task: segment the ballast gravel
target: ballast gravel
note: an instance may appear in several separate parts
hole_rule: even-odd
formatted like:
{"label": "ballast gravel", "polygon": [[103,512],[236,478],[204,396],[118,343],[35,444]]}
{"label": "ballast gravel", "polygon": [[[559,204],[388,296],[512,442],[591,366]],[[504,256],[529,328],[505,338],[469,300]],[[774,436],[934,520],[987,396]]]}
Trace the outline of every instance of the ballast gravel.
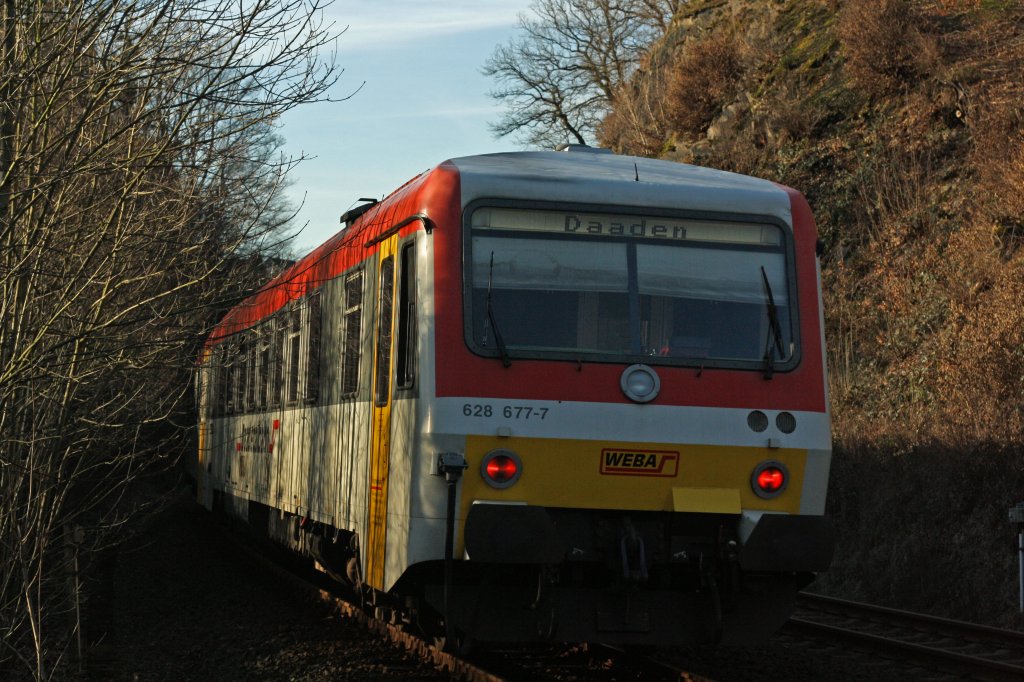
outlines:
{"label": "ballast gravel", "polygon": [[310,600],[265,569],[237,554],[212,515],[185,497],[148,521],[135,538],[119,549],[113,569],[109,614],[89,632],[90,640],[99,643],[98,654],[88,661],[88,678],[138,681],[317,680],[443,680],[449,677],[354,622],[331,612],[327,606]]}

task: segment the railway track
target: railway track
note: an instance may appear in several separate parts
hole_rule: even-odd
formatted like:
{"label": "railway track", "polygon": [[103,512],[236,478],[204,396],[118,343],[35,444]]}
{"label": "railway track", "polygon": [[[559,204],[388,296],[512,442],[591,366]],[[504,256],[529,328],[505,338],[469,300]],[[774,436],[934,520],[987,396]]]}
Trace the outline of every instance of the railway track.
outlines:
{"label": "railway track", "polygon": [[474,682],[501,682],[505,679],[454,655],[408,632],[398,620],[391,609],[377,609],[374,615],[369,614],[333,587],[325,577],[310,568],[297,566],[293,558],[276,551],[266,553],[250,541],[240,537],[226,528],[222,528],[222,535],[234,548],[290,586],[297,592],[329,605],[342,617],[354,620],[420,658],[433,664],[438,670],[448,673],[452,679],[467,680]]}
{"label": "railway track", "polygon": [[450,674],[452,678],[472,682],[502,682],[506,681],[597,682],[629,679],[640,682],[666,682],[680,680],[691,682],[712,682],[709,678],[694,675],[667,661],[613,647],[597,645],[549,645],[481,649],[464,658],[445,651],[439,646],[408,631],[397,614],[388,609],[378,609],[375,618],[332,591],[322,588],[316,588],[319,599],[330,603],[345,616],[357,620],[376,632],[424,659],[432,662],[437,668]]}
{"label": "railway track", "polygon": [[440,645],[421,637],[406,624],[397,611],[383,607],[375,609],[372,615],[355,603],[323,575],[307,568],[298,568],[283,554],[280,561],[246,541],[225,530],[223,534],[234,546],[301,593],[328,604],[343,617],[354,620],[432,665],[454,679],[472,682],[500,682],[520,680],[562,682],[600,682],[626,679],[647,682],[665,682],[679,680],[690,682],[712,682],[709,678],[689,673],[671,662],[613,647],[595,645],[488,648],[464,657],[447,652]]}
{"label": "railway track", "polygon": [[[1024,633],[1005,630],[809,594],[800,594],[795,614],[781,633],[790,639],[819,641],[831,647],[841,647],[846,663],[835,662],[831,672],[846,680],[844,665],[855,671],[859,664],[848,660],[852,650],[865,652],[875,659],[888,659],[909,669],[931,671],[937,679],[952,676],[989,680],[1024,680]],[[312,572],[296,572],[292,566],[280,564],[233,534],[225,533],[233,543],[299,591],[329,604],[347,619],[352,619],[426,661],[448,678],[484,682],[497,682],[501,680],[536,680],[594,682],[629,679],[650,681],[673,680],[701,681],[710,679],[693,673],[694,665],[683,651],[681,657],[670,651],[664,660],[604,646],[507,647],[480,651],[468,657],[455,656],[416,635],[393,610],[381,607],[371,616]],[[694,666],[719,679],[779,679],[754,676],[745,664],[713,659]],[[819,679],[799,672],[800,659],[807,660],[807,651],[801,648],[790,664],[783,656],[775,666],[793,679]],[[838,654],[821,652],[824,660]]]}
{"label": "railway track", "polygon": [[895,660],[912,662],[917,665],[940,673],[986,680],[1024,680],[1024,633],[811,594],[803,592],[798,599],[796,612],[783,631],[794,636],[839,641],[845,645]]}
{"label": "railway track", "polygon": [[557,645],[481,649],[464,658],[453,654],[409,631],[394,611],[379,608],[375,616],[371,616],[333,591],[307,583],[309,589],[316,589],[318,598],[328,602],[346,617],[355,619],[374,631],[422,658],[431,662],[439,669],[450,674],[452,678],[472,682],[499,682],[519,680],[563,682],[578,681],[596,682],[628,679],[649,682],[667,682],[677,680],[692,682],[712,682],[707,678],[692,674],[666,661],[612,647],[588,645],[568,646]]}

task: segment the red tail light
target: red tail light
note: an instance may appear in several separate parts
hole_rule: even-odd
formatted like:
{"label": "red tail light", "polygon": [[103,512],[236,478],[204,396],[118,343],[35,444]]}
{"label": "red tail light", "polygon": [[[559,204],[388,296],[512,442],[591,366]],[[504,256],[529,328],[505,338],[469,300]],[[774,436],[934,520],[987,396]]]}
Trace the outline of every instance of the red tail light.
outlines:
{"label": "red tail light", "polygon": [[486,470],[487,474],[493,481],[501,483],[511,480],[518,473],[518,466],[512,458],[503,455],[499,455],[490,460],[486,466]]}
{"label": "red tail light", "polygon": [[761,471],[758,475],[757,480],[757,484],[760,489],[767,493],[773,493],[779,491],[783,486],[785,480],[785,476],[781,469],[770,467]]}
{"label": "red tail light", "polygon": [[763,461],[754,470],[751,477],[751,484],[754,491],[760,498],[769,499],[779,496],[786,488],[788,484],[788,470],[783,463],[776,461]]}
{"label": "red tail light", "polygon": [[500,449],[489,452],[481,462],[481,475],[490,486],[501,489],[509,487],[517,482],[522,473],[522,463],[518,455],[509,450]]}

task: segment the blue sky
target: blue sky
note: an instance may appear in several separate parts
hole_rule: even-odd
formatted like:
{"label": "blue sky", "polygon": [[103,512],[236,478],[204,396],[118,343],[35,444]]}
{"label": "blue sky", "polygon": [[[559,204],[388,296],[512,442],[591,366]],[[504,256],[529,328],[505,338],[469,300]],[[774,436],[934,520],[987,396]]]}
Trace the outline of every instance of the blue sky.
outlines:
{"label": "blue sky", "polygon": [[338,42],[337,62],[345,70],[331,94],[341,98],[364,82],[362,89],[347,101],[302,106],[288,113],[281,121],[285,155],[297,156],[302,153],[317,157],[303,162],[293,173],[289,196],[295,206],[304,201],[296,225],[308,224],[295,242],[295,253],[303,254],[339,230],[339,216],[361,197],[381,198],[414,176],[452,157],[522,148],[513,139],[496,140],[487,125],[499,119],[501,108],[487,93],[496,84],[479,71],[496,46],[515,35],[517,15],[528,10],[529,0],[448,0],[433,2],[410,0],[337,0],[327,11],[339,30],[349,26]]}

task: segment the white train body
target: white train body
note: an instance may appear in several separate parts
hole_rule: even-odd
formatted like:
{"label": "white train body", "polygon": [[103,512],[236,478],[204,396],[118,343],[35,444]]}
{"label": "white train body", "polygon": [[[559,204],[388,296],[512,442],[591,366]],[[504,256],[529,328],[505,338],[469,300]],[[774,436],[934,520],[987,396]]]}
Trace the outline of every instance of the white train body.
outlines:
{"label": "white train body", "polygon": [[[794,592],[831,560],[831,529],[823,516],[831,455],[815,227],[800,193],[765,181],[679,164],[580,150],[477,156],[447,161],[351,219],[348,227],[229,313],[210,338],[200,363],[199,501],[245,521],[256,530],[315,558],[330,571],[378,594],[417,598],[470,636],[489,641],[547,640],[667,643],[721,638],[736,642],[762,639],[787,618]],[[467,464],[446,478],[438,460]],[[456,513],[447,513],[450,489]]]}

